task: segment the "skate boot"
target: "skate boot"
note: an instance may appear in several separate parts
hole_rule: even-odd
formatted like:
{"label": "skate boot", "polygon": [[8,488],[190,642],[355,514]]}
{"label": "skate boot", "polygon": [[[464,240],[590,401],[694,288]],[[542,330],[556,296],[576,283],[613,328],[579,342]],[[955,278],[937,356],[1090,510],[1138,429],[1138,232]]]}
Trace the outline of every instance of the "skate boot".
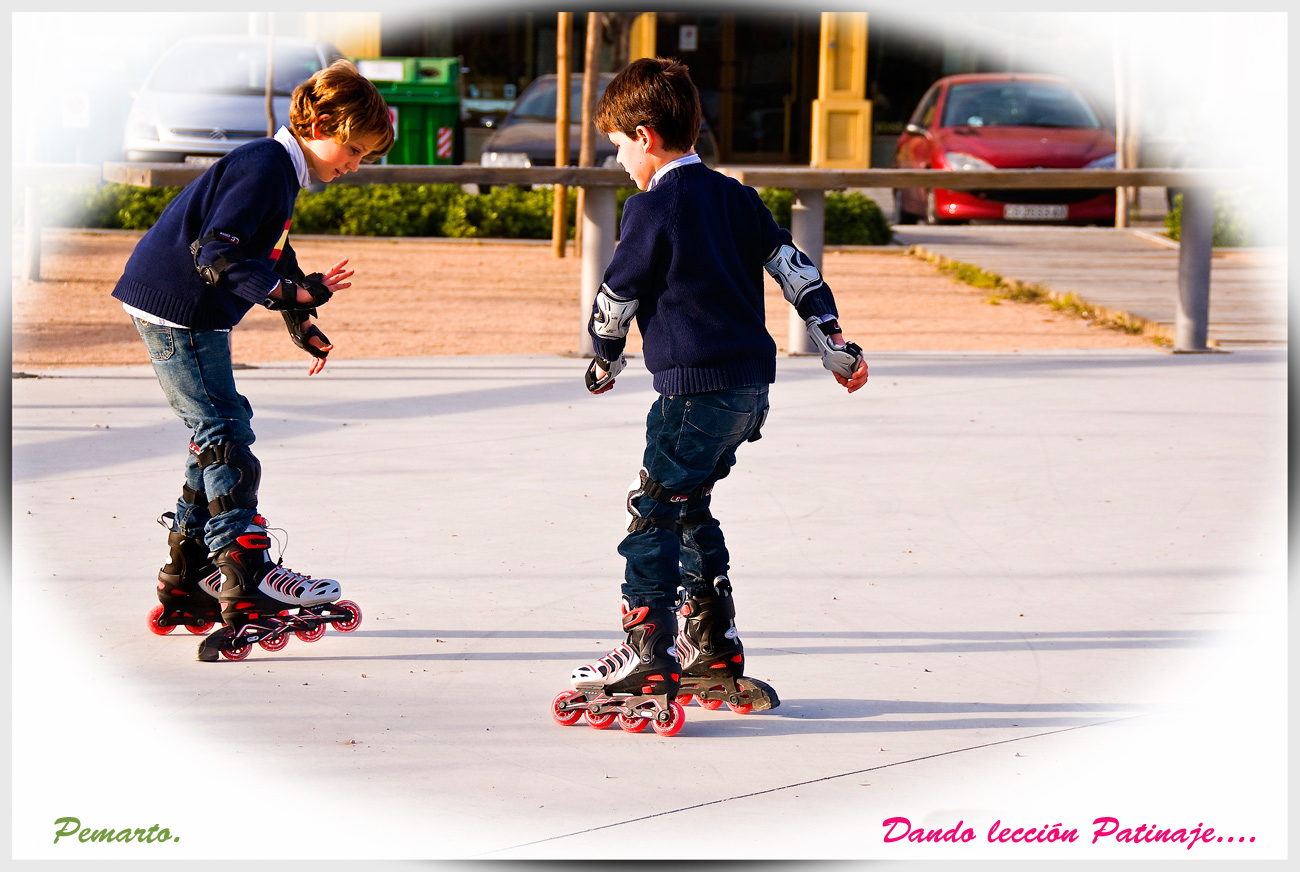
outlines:
{"label": "skate boot", "polygon": [[724,574],[714,580],[714,594],[685,598],[679,613],[684,619],[675,647],[682,669],[678,703],[686,705],[694,696],[705,709],[715,710],[725,702],[733,712],[744,714],[776,708],[781,702],[772,687],[756,679],[743,677],[744,661],[743,648],[734,624],[735,610],[730,581]]}
{"label": "skate boot", "polygon": [[595,729],[605,729],[617,718],[621,728],[628,732],[639,732],[649,725],[660,735],[671,736],[679,732],[684,723],[684,712],[674,697],[678,690],[680,667],[670,652],[676,628],[675,614],[671,608],[630,608],[624,598],[622,624],[628,640],[597,662],[576,668],[571,677],[574,690],[561,692],[553,702],[553,716],[559,724],[570,725],[582,717]]}
{"label": "skate boot", "polygon": [[169,511],[158,518],[158,523],[168,529],[169,560],[158,572],[157,596],[160,604],[149,612],[148,625],[151,632],[160,635],[170,634],[176,626],[185,626],[188,631],[199,636],[205,633],[222,620],[216,593],[220,585],[220,575],[203,540],[189,537],[174,528],[175,514]]}
{"label": "skate boot", "polygon": [[270,540],[265,519],[259,514],[241,535],[213,556],[222,578],[218,597],[224,627],[211,635],[199,646],[197,658],[202,661],[215,661],[220,657],[238,661],[247,656],[254,642],[273,652],[286,646],[290,632],[306,643],[319,640],[330,623],[343,632],[355,631],[361,620],[361,612],[354,602],[338,600],[341,592],[338,582],[328,579],[316,579],[287,569],[269,558]]}

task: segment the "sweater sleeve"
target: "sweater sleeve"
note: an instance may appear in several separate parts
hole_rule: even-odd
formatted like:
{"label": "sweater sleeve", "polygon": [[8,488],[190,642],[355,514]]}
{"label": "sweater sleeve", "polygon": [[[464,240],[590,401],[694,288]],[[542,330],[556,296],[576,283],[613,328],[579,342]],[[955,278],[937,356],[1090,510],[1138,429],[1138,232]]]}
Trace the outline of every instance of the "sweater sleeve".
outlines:
{"label": "sweater sleeve", "polygon": [[[789,231],[778,226],[771,214],[756,192],[751,187],[751,196],[758,212],[763,240],[762,250],[765,264],[775,254],[782,245],[789,245],[797,250]],[[831,289],[822,275],[821,284],[804,295],[796,309],[801,318],[832,316],[838,318],[838,312]],[[816,265],[820,276],[820,265]]]}
{"label": "sweater sleeve", "polygon": [[[218,287],[250,302],[261,303],[280,281],[269,260],[249,256],[244,253],[244,244],[272,223],[285,223],[292,214],[292,203],[287,210],[281,201],[284,184],[280,178],[269,178],[270,172],[247,171],[243,165],[231,168],[214,181],[214,189],[210,195],[199,238],[208,240],[196,255],[198,264],[226,263]],[[249,168],[265,166],[249,161]]]}
{"label": "sweater sleeve", "polygon": [[[650,202],[653,198],[635,194],[625,202],[620,229],[620,240],[603,277],[601,291],[620,301],[637,301],[639,320],[653,308],[656,298],[663,290],[667,265],[671,252],[662,212],[656,212]],[[627,338],[607,339],[596,334],[589,316],[588,329],[596,355],[608,360],[615,360],[623,351]],[[591,315],[596,315],[597,304],[593,303]]]}

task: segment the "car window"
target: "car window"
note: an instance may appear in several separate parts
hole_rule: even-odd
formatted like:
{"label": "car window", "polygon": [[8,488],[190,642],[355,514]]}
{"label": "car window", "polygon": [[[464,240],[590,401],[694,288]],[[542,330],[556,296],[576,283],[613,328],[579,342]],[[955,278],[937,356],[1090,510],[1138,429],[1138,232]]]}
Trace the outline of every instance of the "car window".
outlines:
{"label": "car window", "polygon": [[[264,94],[266,82],[266,46],[223,43],[190,43],[175,48],[161,59],[149,78],[147,88],[158,91],[212,94]],[[320,69],[320,60],[313,49],[295,46],[277,46],[274,61],[274,94],[287,97],[298,84]]]}
{"label": "car window", "polygon": [[[510,113],[513,120],[533,120],[554,121],[556,117],[557,91],[555,78],[537,81],[526,90]],[[579,84],[570,88],[570,119],[575,122],[581,118],[582,88]],[[597,82],[597,100],[602,95],[608,82]]]}
{"label": "car window", "polygon": [[942,127],[963,126],[982,127],[1023,126],[1074,128],[1099,128],[1101,124],[1094,112],[1080,94],[1068,87],[1052,83],[1030,82],[979,82],[953,85],[944,106]]}
{"label": "car window", "polygon": [[930,88],[920,102],[908,122],[926,129],[933,123],[939,88],[937,84]]}

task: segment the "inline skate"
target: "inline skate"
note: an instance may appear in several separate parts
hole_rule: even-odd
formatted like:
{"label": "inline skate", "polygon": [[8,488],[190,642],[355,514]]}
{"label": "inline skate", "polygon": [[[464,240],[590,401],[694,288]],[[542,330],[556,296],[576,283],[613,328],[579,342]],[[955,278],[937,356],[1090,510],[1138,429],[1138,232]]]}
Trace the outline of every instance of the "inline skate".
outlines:
{"label": "inline skate", "polygon": [[680,668],[670,651],[676,629],[675,612],[668,608],[630,607],[625,597],[622,606],[622,624],[628,639],[599,661],[575,669],[571,677],[574,690],[560,692],[553,701],[552,714],[557,723],[568,726],[583,717],[592,728],[605,729],[617,719],[620,727],[627,732],[639,732],[650,726],[661,736],[675,736],[684,725],[685,717],[682,707],[674,698],[678,689]]}
{"label": "inline skate", "polygon": [[715,579],[712,594],[683,598],[680,614],[684,619],[676,640],[675,651],[681,665],[681,681],[676,701],[685,707],[694,696],[705,709],[715,710],[725,703],[734,712],[742,714],[776,708],[780,702],[775,690],[765,682],[743,676],[744,668],[743,646],[734,625],[735,609],[730,580],[723,574]]}
{"label": "inline skate", "polygon": [[192,538],[175,528],[175,513],[167,512],[158,518],[158,523],[168,529],[169,560],[158,572],[157,595],[160,603],[149,612],[148,621],[149,630],[158,635],[169,635],[176,626],[184,626],[191,633],[201,636],[222,620],[217,596],[221,578],[208,550],[202,539]]}
{"label": "inline skate", "polygon": [[316,579],[284,568],[280,561],[272,562],[269,556],[270,540],[265,518],[258,515],[241,535],[213,555],[222,579],[218,597],[224,626],[206,638],[199,646],[196,659],[210,663],[222,657],[232,660],[243,660],[256,642],[269,651],[277,651],[287,645],[290,632],[305,643],[321,639],[330,623],[342,632],[351,632],[360,625],[362,614],[354,602],[338,600],[341,592],[338,582],[330,579]]}

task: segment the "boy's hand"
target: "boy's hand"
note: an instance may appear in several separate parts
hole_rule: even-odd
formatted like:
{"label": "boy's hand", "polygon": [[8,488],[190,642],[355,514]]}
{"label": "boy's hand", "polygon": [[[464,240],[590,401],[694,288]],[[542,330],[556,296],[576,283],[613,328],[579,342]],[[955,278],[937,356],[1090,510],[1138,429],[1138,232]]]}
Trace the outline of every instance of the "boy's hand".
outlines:
{"label": "boy's hand", "polygon": [[309,376],[319,373],[324,367],[329,353],[334,347],[322,331],[307,317],[300,320],[297,314],[290,312],[281,312],[291,337],[295,344],[316,358],[309,372]]}
{"label": "boy's hand", "polygon": [[345,281],[355,275],[355,270],[345,269],[349,258],[345,258],[333,266],[323,275],[322,281],[332,293],[351,287],[351,282]]}
{"label": "boy's hand", "polygon": [[612,389],[616,376],[626,367],[626,358],[621,354],[618,359],[612,362],[596,356],[591,361],[585,375],[585,382],[588,390],[593,394],[599,394]]}
{"label": "boy's hand", "polygon": [[[868,380],[868,367],[865,361],[860,359],[857,367],[850,377],[846,377],[838,372],[832,371],[833,375],[838,383],[847,388],[848,392],[852,393],[864,386]],[[848,344],[842,334],[837,333],[828,337],[833,345],[844,346]]]}

